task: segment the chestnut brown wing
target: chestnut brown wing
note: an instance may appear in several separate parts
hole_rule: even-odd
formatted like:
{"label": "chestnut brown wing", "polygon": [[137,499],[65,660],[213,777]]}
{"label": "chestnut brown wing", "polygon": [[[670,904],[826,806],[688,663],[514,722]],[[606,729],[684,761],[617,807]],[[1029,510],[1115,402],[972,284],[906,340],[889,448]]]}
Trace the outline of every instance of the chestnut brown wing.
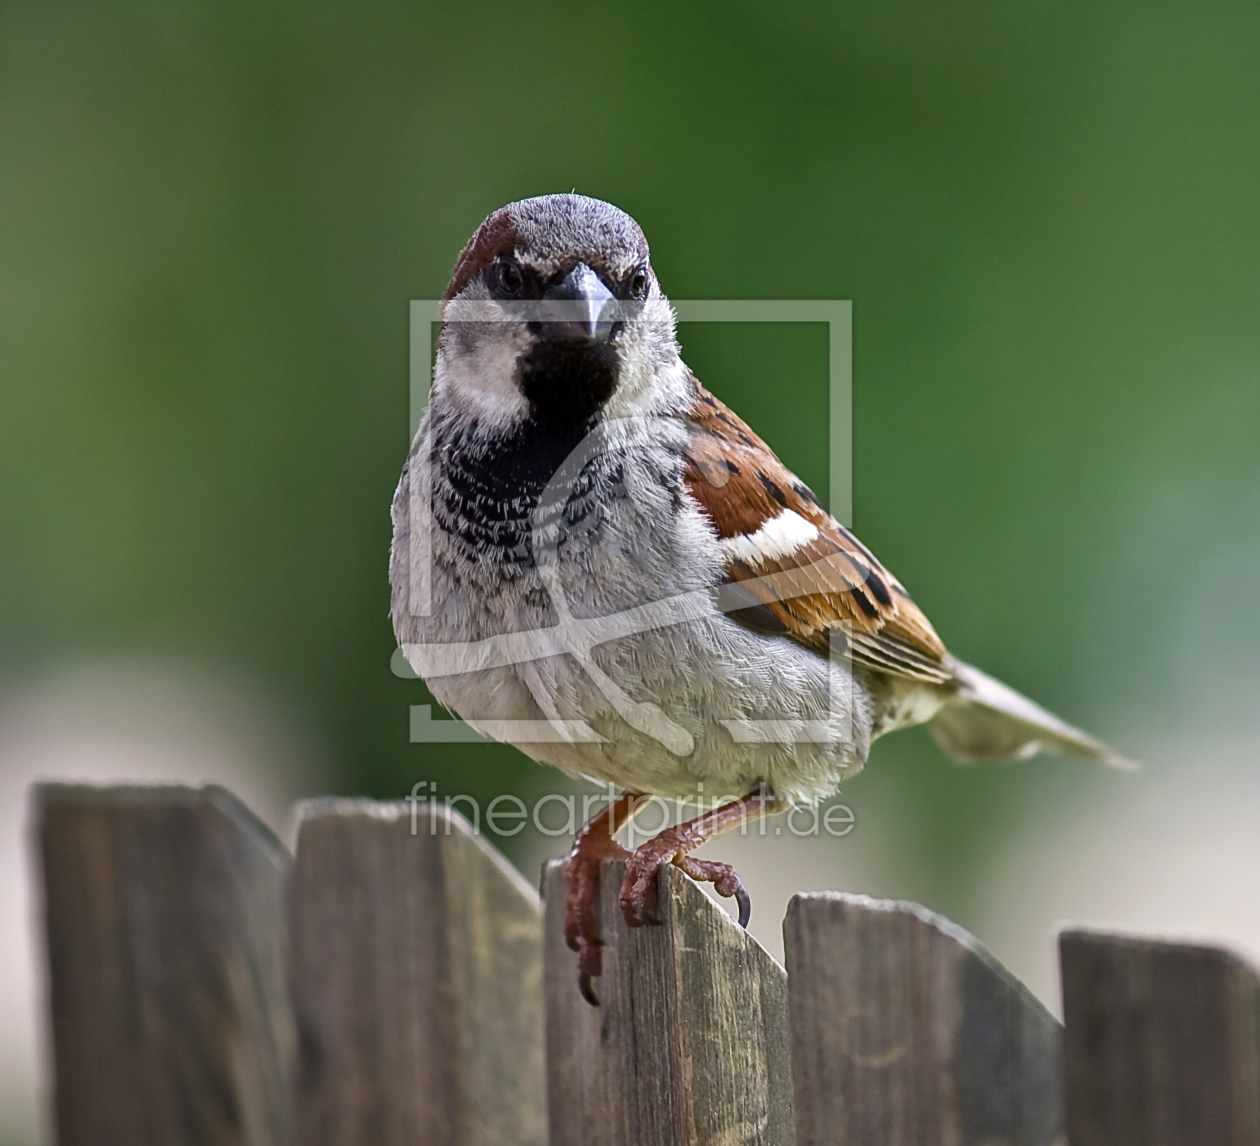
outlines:
{"label": "chestnut brown wing", "polygon": [[902,587],[855,536],[826,512],[813,494],[739,417],[696,382],[696,401],[689,418],[691,433],[686,479],[690,492],[717,529],[726,563],[728,584],[721,597],[733,616],[755,627],[784,631],[805,645],[825,653],[839,635],[854,661],[889,674],[940,684],[953,680],[953,662],[931,624]]}

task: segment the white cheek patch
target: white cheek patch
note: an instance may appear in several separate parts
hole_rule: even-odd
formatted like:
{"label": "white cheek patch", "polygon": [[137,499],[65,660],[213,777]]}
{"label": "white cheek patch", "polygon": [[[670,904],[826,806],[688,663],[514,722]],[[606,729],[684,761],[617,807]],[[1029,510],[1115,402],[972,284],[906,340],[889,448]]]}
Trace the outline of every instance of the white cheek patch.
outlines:
{"label": "white cheek patch", "polygon": [[726,560],[736,560],[756,566],[790,555],[819,537],[819,529],[791,509],[786,509],[754,533],[741,535],[720,541],[719,547]]}
{"label": "white cheek patch", "polygon": [[453,406],[491,425],[502,425],[514,422],[527,415],[529,405],[516,384],[515,377],[518,356],[522,351],[514,339],[500,337],[478,339],[473,348],[465,348],[455,353],[440,353],[435,378],[435,387],[440,387]]}
{"label": "white cheek patch", "polygon": [[655,410],[667,410],[686,404],[690,391],[689,374],[682,362],[675,356],[672,361],[663,366],[642,341],[623,342],[619,350],[621,362],[616,389],[604,408],[604,418],[609,419],[649,415]]}

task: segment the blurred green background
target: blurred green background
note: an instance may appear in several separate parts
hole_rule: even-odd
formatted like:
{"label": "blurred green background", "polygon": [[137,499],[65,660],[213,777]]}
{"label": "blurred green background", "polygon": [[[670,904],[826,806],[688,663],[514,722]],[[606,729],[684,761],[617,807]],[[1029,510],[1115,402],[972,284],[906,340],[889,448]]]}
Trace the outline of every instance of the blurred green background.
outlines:
{"label": "blurred green background", "polygon": [[[1137,781],[1060,760],[988,770],[952,770],[919,730],[880,743],[867,773],[846,789],[867,848],[896,854],[884,884],[982,929],[981,877],[1014,831],[1071,803],[1125,799],[1165,771],[1189,792],[1210,764],[1194,754],[1161,764],[1154,746],[1207,731],[1255,732],[1260,659],[1260,450],[1260,7],[1241,3],[1026,3],[483,5],[183,3],[0,3],[0,699],[73,665],[150,662],[228,682],[302,728],[322,760],[319,787],[398,799],[420,778],[478,795],[544,788],[555,780],[509,748],[409,745],[407,705],[429,699],[420,684],[392,676],[386,571],[390,499],[407,446],[408,299],[440,295],[461,245],[487,212],[514,198],[571,188],[618,203],[644,225],[663,287],[676,298],[841,298],[855,301],[855,528],[912,591],[954,650],[1152,765]],[[825,339],[816,327],[683,329],[684,356],[809,481],[825,489]],[[843,856],[819,875],[819,886],[845,884]]]}

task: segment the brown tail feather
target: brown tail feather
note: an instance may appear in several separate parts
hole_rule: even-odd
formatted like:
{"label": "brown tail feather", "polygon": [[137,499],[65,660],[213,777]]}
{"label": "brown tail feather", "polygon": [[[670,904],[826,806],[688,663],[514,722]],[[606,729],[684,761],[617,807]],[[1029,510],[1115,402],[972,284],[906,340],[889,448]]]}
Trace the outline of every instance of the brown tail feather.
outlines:
{"label": "brown tail feather", "polygon": [[958,662],[956,676],[959,692],[930,722],[931,731],[942,749],[955,760],[963,763],[1024,758],[1041,751],[1067,753],[1096,760],[1123,770],[1135,770],[1138,765],[1082,731],[1068,724],[1019,693],[970,665]]}

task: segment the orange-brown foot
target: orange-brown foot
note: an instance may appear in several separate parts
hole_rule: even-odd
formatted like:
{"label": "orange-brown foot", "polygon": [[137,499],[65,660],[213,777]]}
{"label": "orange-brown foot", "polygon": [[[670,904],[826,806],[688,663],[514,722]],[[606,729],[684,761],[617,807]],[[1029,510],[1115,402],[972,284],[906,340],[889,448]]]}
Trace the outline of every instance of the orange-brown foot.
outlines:
{"label": "orange-brown foot", "polygon": [[663,864],[672,863],[697,882],[712,882],[719,895],[736,898],[739,908],[740,927],[747,927],[751,911],[750,898],[740,878],[730,865],[714,861],[694,859],[686,854],[688,842],[676,829],[668,829],[638,848],[627,862],[620,897],[620,908],[627,925],[632,927],[661,923],[656,913],[657,899],[657,873]]}
{"label": "orange-brown foot", "polygon": [[598,887],[600,863],[606,858],[621,859],[630,857],[630,853],[604,833],[584,832],[578,838],[570,854],[566,874],[567,890],[565,920],[565,935],[568,946],[578,953],[579,988],[586,1001],[595,1007],[599,1005],[591,981],[600,975],[602,964],[601,952],[602,942],[599,932]]}

